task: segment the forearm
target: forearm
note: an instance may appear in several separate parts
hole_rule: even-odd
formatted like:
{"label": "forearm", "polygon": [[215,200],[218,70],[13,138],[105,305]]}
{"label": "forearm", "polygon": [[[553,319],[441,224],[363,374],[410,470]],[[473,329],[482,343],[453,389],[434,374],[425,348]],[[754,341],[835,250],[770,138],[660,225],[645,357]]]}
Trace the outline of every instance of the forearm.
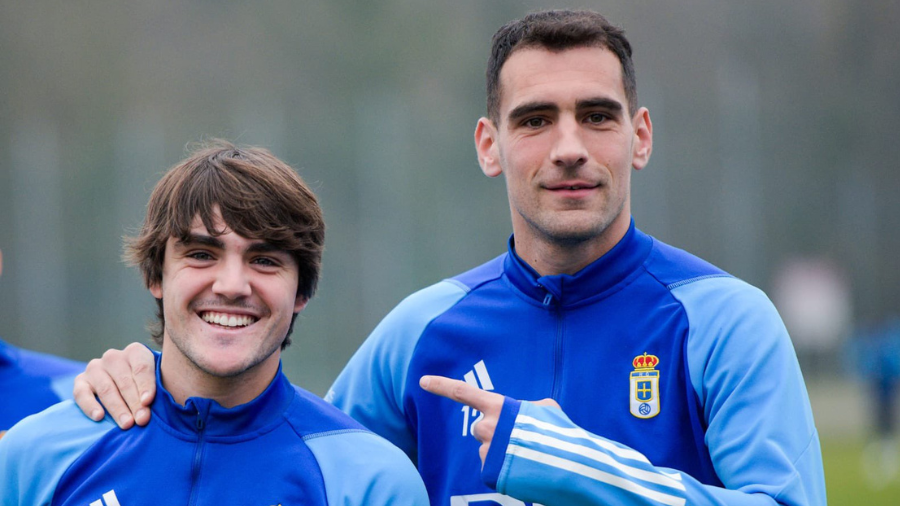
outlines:
{"label": "forearm", "polygon": [[[780,504],[776,499],[778,484],[751,486],[735,490],[706,485],[679,471],[655,466],[637,451],[590,433],[577,426],[560,410],[507,399],[483,471],[485,482],[499,492],[522,500],[546,505],[615,505],[626,506],[661,505],[689,505],[767,506]],[[813,504],[808,501],[794,504]]]}

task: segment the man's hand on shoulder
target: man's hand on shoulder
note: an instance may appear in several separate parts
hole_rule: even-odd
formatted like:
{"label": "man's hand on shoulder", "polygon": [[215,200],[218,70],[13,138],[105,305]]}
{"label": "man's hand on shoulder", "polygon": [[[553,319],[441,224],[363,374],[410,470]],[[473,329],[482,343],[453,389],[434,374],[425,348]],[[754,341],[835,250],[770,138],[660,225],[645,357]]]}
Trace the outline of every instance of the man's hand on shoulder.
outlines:
{"label": "man's hand on shoulder", "polygon": [[123,350],[107,350],[101,359],[94,359],[89,362],[84,372],[76,376],[73,392],[75,402],[88,417],[95,421],[101,421],[104,416],[104,407],[121,429],[128,429],[136,423],[141,426],[147,425],[150,418],[150,405],[156,393],[155,374],[155,362],[152,351],[138,343],[132,343]]}

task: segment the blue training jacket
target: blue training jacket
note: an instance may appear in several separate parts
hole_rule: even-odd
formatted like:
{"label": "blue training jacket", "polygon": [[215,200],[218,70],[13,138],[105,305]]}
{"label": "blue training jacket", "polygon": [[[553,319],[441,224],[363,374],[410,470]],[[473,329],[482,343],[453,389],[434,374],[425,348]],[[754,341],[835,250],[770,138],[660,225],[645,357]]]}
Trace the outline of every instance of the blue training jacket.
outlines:
{"label": "blue training jacket", "polygon": [[[343,370],[326,398],[372,430],[395,443],[416,460],[433,505],[521,505],[523,501],[551,505],[825,505],[825,488],[820,448],[807,393],[790,339],[773,305],[762,292],[703,261],[631,228],[616,247],[575,275],[540,276],[515,255],[512,238],[507,253],[475,269],[422,290],[405,299],[377,327]],[[424,392],[417,384],[423,374],[448,376],[508,396],[483,469],[471,426],[481,415],[456,402]],[[533,400],[555,398],[562,411],[512,399]]]}
{"label": "blue training jacket", "polygon": [[165,504],[257,506],[335,505],[346,506],[376,504],[412,506],[428,506],[426,492],[411,462],[402,452],[314,395],[290,384],[280,370],[268,388],[252,402],[228,409],[209,399],[189,398],[183,407],[176,403],[157,378],[157,394],[152,406],[151,423],[122,432],[109,417],[98,424],[88,419],[71,400],[21,421],[0,442],[0,505],[5,506],[145,506]]}
{"label": "blue training jacket", "polygon": [[73,378],[84,370],[85,364],[59,357],[18,348],[0,340],[0,411],[0,434],[25,417],[43,410],[65,399],[72,399]]}

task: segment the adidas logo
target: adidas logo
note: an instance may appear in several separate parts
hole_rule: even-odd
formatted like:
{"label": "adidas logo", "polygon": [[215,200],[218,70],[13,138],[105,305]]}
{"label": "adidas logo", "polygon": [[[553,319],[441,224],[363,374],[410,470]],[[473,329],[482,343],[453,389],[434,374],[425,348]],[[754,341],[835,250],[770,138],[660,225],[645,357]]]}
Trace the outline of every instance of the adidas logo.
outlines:
{"label": "adidas logo", "polygon": [[[484,361],[480,360],[472,369],[464,375],[464,381],[468,384],[486,391],[494,390],[494,386],[486,368]],[[461,407],[462,417],[462,436],[465,437],[469,435],[475,424],[483,418],[483,414],[473,408],[464,405]]]}
{"label": "adidas logo", "polygon": [[119,502],[113,489],[101,495],[103,500],[99,499],[90,503],[90,506],[120,506]]}
{"label": "adidas logo", "polygon": [[473,386],[490,392],[494,387],[483,360],[482,360],[474,365],[474,369],[466,373],[464,377],[465,382]]}

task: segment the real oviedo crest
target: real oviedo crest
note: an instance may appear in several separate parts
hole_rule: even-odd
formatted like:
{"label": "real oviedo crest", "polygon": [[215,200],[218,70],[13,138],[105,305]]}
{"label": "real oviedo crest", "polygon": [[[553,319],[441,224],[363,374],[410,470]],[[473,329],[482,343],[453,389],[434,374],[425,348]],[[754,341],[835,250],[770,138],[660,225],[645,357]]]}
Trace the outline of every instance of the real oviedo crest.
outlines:
{"label": "real oviedo crest", "polygon": [[634,358],[633,362],[634,370],[630,374],[630,411],[633,416],[643,419],[651,418],[660,413],[659,384],[659,372],[655,368],[659,362],[659,357],[645,353]]}

